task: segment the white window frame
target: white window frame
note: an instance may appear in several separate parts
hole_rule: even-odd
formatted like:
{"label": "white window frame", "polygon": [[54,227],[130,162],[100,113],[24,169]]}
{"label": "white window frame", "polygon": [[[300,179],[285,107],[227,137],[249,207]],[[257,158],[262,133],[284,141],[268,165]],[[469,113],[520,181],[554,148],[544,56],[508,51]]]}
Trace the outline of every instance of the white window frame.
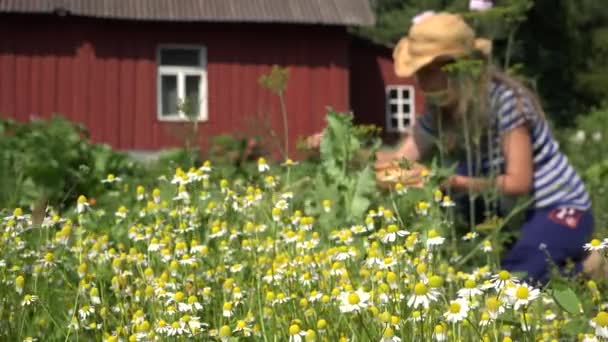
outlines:
{"label": "white window frame", "polygon": [[[199,122],[208,121],[208,95],[207,72],[207,51],[206,46],[201,45],[162,44],[157,47],[157,119],[164,122],[185,122],[190,120],[182,111],[171,115],[163,115],[162,110],[162,75],[177,76],[177,95],[178,99],[185,99],[185,80],[186,76],[200,76],[199,93],[199,115],[197,119]],[[195,49],[199,50],[200,60],[199,66],[173,66],[161,65],[161,53],[163,49]]]}
{"label": "white window frame", "polygon": [[[411,85],[390,85],[386,87],[385,99],[386,107],[386,128],[389,133],[403,133],[411,131],[416,119],[415,110],[415,88]],[[390,99],[390,92],[395,89],[397,93],[397,99]],[[409,113],[403,113],[403,104],[409,105],[410,111]],[[402,97],[402,91],[406,89],[409,93],[409,98],[407,99]],[[397,105],[397,113],[391,113],[391,104]],[[397,127],[394,127],[391,119],[397,119]],[[409,125],[404,125],[405,120],[409,120]]]}

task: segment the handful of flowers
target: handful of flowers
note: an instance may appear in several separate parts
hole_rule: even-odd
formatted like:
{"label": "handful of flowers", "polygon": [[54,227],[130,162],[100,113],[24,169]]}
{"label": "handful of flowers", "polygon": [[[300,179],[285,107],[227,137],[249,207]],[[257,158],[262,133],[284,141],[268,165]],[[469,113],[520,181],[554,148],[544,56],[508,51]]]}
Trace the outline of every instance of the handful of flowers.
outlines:
{"label": "handful of flowers", "polygon": [[385,189],[394,189],[397,184],[400,184],[404,187],[424,187],[425,179],[428,174],[428,170],[424,165],[414,162],[406,162],[392,161],[388,163],[376,164],[376,179],[378,187]]}

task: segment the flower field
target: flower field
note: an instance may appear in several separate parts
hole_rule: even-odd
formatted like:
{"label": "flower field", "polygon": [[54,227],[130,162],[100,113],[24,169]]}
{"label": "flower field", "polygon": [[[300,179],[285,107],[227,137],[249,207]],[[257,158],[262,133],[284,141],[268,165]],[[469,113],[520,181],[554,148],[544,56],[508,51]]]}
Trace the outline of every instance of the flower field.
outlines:
{"label": "flower field", "polygon": [[[342,176],[321,184],[297,169],[305,167],[291,161],[273,165],[260,158],[248,179],[225,179],[223,170],[207,161],[201,166],[176,170],[146,187],[111,174],[103,181],[109,196],[96,201],[82,193],[71,210],[59,214],[51,209],[39,217],[19,208],[7,210],[1,220],[0,253],[1,282],[0,333],[2,341],[102,340],[107,341],[180,341],[184,340],[251,341],[543,341],[573,340],[598,341],[608,340],[608,314],[605,307],[604,280],[554,278],[546,287],[523,283],[516,275],[498,268],[502,242],[499,226],[462,233],[455,228],[452,199],[437,188],[439,174],[432,169],[426,175],[426,187],[412,190],[397,185],[393,191],[381,192],[366,177],[373,174],[366,165],[351,177]],[[316,172],[343,172],[339,158],[323,163]],[[338,135],[346,127],[330,118],[330,131]],[[604,249],[607,242],[596,238],[587,248]]]}

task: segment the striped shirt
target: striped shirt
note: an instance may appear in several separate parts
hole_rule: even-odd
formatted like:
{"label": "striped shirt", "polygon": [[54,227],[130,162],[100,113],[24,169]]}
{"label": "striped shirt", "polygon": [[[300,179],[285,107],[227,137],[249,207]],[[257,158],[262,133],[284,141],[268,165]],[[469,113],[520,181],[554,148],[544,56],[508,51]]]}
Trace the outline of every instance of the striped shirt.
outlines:
{"label": "striped shirt", "polygon": [[[526,124],[529,129],[533,151],[533,160],[534,176],[530,194],[533,198],[533,204],[536,208],[559,207],[568,207],[587,211],[591,206],[590,198],[581,179],[569,162],[566,156],[560,152],[557,141],[552,136],[546,121],[535,109],[530,98],[523,94],[516,95],[515,91],[510,87],[498,81],[492,81],[489,85],[489,102],[490,106],[488,134],[481,140],[489,142],[481,154],[480,176],[504,174],[505,170],[505,163],[501,141],[505,133],[519,126]],[[426,112],[417,122],[417,126],[424,132],[437,137],[437,130],[436,119],[431,112]]]}

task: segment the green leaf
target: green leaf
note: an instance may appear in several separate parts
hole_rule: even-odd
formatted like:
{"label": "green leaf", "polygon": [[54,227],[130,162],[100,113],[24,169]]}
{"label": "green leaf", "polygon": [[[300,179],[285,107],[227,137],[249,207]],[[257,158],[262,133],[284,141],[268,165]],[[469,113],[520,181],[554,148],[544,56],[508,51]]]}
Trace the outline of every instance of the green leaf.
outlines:
{"label": "green leaf", "polygon": [[575,293],[565,282],[557,280],[551,281],[551,292],[552,296],[558,305],[564,310],[572,314],[581,314],[581,305],[579,300]]}
{"label": "green leaf", "polygon": [[588,324],[586,320],[582,319],[576,319],[571,321],[570,321],[563,326],[560,331],[563,334],[571,336],[576,336],[580,333],[583,332],[587,325]]}
{"label": "green leaf", "polygon": [[369,199],[376,189],[375,174],[370,166],[366,166],[364,170],[359,173],[354,190],[354,194],[352,200],[350,208],[350,213],[354,219],[358,219],[362,218],[371,203]]}

